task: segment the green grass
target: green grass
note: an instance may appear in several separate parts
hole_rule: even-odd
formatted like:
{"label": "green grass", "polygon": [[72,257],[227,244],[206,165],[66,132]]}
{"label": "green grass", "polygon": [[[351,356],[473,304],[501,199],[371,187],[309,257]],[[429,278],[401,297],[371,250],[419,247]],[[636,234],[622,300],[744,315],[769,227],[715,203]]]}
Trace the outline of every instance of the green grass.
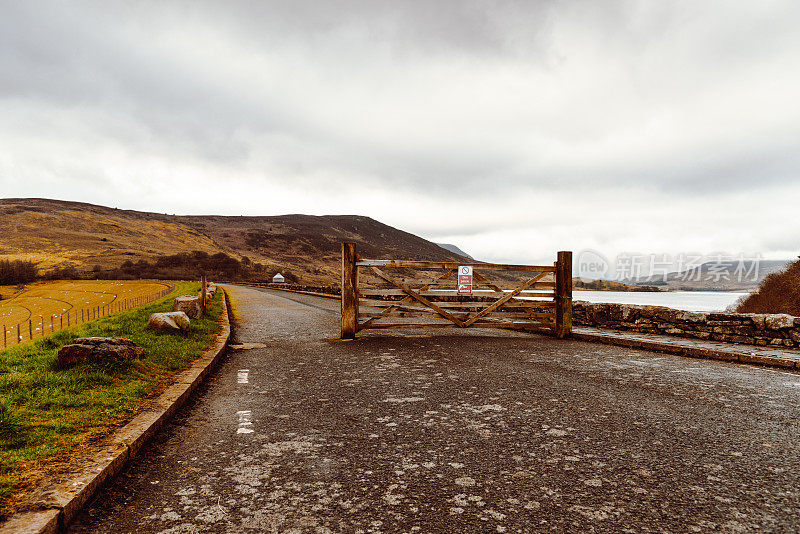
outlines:
{"label": "green grass", "polygon": [[[106,433],[110,427],[128,418],[142,399],[168,380],[177,371],[185,368],[210,346],[219,330],[218,320],[222,311],[222,291],[218,292],[209,303],[206,317],[193,320],[189,334],[150,331],[145,328],[150,313],[170,310],[175,295],[197,293],[200,284],[189,282],[176,282],[176,292],[157,302],[65,330],[38,341],[0,351],[0,518],[7,515],[15,492],[38,475],[49,464],[64,458],[78,446]],[[62,370],[56,366],[57,350],[77,338],[88,336],[115,336],[129,338],[145,349],[145,355],[138,361],[86,363]]]}

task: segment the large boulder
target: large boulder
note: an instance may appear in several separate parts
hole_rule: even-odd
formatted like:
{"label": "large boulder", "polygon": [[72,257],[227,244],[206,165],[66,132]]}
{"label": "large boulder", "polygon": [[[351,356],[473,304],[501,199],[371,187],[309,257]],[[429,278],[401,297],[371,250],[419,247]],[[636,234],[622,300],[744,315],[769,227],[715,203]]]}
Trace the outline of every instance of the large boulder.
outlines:
{"label": "large boulder", "polygon": [[67,345],[61,348],[58,353],[57,362],[58,366],[63,368],[87,361],[121,361],[137,359],[143,355],[144,350],[136,345],[133,341],[125,338],[85,337],[87,338],[76,338],[73,344]]}
{"label": "large boulder", "polygon": [[190,318],[201,318],[203,311],[201,305],[199,296],[187,295],[183,295],[174,299],[173,307],[173,311],[179,312],[177,311],[183,312]]}
{"label": "large boulder", "polygon": [[186,313],[180,311],[175,312],[170,312],[154,313],[149,317],[148,324],[148,328],[157,330],[168,331],[181,331],[185,332],[189,330],[190,324],[190,320]]}

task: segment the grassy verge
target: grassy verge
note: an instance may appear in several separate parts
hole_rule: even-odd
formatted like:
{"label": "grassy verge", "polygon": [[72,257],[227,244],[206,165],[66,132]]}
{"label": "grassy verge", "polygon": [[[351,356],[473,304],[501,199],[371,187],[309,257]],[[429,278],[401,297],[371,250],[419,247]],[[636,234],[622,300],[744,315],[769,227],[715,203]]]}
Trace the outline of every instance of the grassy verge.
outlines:
{"label": "grassy verge", "polygon": [[[165,383],[178,371],[185,368],[211,344],[219,330],[218,320],[221,314],[223,294],[219,290],[210,303],[205,318],[193,320],[189,334],[150,331],[146,329],[147,319],[151,313],[170,310],[175,295],[197,293],[200,284],[189,282],[177,282],[175,292],[160,301],[65,330],[38,341],[0,351],[0,520],[10,512],[19,494],[47,469],[68,458],[68,454],[79,446],[106,434],[113,427],[131,416],[142,399]],[[145,349],[145,355],[138,361],[122,363],[103,362],[82,364],[66,370],[59,370],[56,365],[57,350],[76,338],[86,336],[116,336],[129,338]]]}

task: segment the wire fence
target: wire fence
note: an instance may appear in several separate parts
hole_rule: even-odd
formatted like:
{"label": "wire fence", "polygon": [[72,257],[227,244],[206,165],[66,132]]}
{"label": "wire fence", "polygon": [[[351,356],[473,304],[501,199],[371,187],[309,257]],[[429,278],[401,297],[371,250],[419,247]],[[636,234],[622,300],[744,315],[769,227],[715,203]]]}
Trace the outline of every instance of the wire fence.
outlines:
{"label": "wire fence", "polygon": [[55,314],[48,317],[38,314],[38,320],[32,315],[28,321],[11,325],[2,324],[3,338],[3,348],[45,337],[49,334],[80,324],[91,321],[143,305],[147,304],[164,297],[173,292],[176,287],[171,283],[165,289],[157,293],[113,301],[107,304],[81,309],[73,308],[61,314]]}

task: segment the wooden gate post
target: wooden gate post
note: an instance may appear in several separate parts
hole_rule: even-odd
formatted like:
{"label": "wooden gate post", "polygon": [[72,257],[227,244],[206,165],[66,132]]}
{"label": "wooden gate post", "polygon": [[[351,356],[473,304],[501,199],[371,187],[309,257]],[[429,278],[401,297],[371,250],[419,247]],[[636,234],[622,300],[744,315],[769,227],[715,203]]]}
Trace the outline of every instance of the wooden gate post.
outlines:
{"label": "wooden gate post", "polygon": [[358,311],[356,249],[355,243],[348,243],[342,242],[342,268],[341,291],[341,339],[354,339],[356,332]]}
{"label": "wooden gate post", "polygon": [[556,336],[560,339],[570,336],[572,327],[572,251],[559,251],[557,256],[556,271]]}

